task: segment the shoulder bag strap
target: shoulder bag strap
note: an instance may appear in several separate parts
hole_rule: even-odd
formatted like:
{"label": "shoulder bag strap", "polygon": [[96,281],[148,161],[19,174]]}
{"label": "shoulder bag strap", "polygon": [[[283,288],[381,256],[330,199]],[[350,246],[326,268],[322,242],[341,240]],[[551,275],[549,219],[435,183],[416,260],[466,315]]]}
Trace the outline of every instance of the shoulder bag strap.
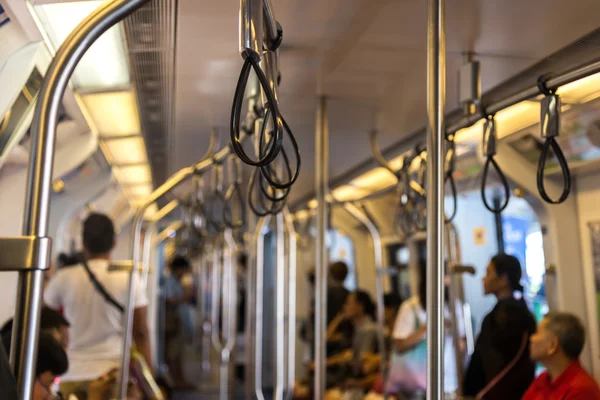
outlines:
{"label": "shoulder bag strap", "polygon": [[122,313],[124,313],[125,309],[104,287],[93,273],[84,259],[82,262],[83,266],[96,290],[105,300],[107,302],[113,306]]}

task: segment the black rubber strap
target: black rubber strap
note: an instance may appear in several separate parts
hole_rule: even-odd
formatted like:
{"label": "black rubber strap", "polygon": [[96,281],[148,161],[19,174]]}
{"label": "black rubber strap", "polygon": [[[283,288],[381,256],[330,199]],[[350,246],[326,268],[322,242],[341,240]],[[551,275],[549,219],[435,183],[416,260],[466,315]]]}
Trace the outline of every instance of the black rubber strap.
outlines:
{"label": "black rubber strap", "polygon": [[[500,169],[493,156],[488,156],[484,165],[483,174],[481,184],[481,196],[485,207],[490,211],[497,214],[502,212],[507,206],[510,198],[510,189],[508,181],[501,169]],[[503,186],[504,192],[504,202],[498,208],[494,208],[493,206],[488,203],[485,193],[489,171],[489,167],[490,163],[495,168]]]}
{"label": "black rubber strap", "polygon": [[[554,137],[548,137],[543,145],[541,154],[539,159],[537,173],[537,185],[540,196],[549,204],[561,204],[568,198],[571,189],[572,179],[568,163],[560,147]],[[550,148],[555,155],[561,168],[563,179],[563,191],[560,197],[556,200],[551,199],[547,193],[544,183],[544,175],[546,163],[550,155]]]}

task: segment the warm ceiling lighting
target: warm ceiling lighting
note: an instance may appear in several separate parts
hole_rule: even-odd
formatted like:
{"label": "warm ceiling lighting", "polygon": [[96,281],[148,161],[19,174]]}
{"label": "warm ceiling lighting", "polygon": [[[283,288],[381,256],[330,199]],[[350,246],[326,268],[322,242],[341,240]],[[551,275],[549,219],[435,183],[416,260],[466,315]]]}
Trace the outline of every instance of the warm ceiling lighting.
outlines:
{"label": "warm ceiling lighting", "polygon": [[[124,41],[120,25],[110,29],[99,38],[85,54],[75,70],[73,76],[74,83],[77,88],[94,89],[102,89],[128,85],[130,81]],[[103,1],[95,0],[93,1],[73,1],[35,5],[33,9],[38,18],[39,28],[46,37],[50,47],[56,51],[76,26],[101,5]]]}
{"label": "warm ceiling lighting", "polygon": [[99,134],[106,137],[133,134],[138,134],[141,132],[140,123],[136,100],[132,91],[117,91],[115,92],[106,92],[82,95],[81,97],[90,116]]}
{"label": "warm ceiling lighting", "polygon": [[122,186],[132,185],[149,184],[151,181],[151,174],[149,166],[146,163],[141,165],[123,166],[115,166],[113,169],[116,175],[119,182]]}
{"label": "warm ceiling lighting", "polygon": [[566,103],[576,103],[578,104],[590,101],[600,97],[600,73],[598,73],[578,80],[563,86],[558,89],[557,92],[561,97],[562,101]]}
{"label": "warm ceiling lighting", "polygon": [[349,185],[355,188],[360,189],[364,191],[377,191],[388,187],[393,185],[397,183],[397,178],[389,171],[384,168],[377,168],[363,174],[357,178],[351,181]]}
{"label": "warm ceiling lighting", "polygon": [[294,214],[295,220],[300,221],[308,219],[310,216],[310,211],[308,210],[302,209],[304,210],[299,210]]}
{"label": "warm ceiling lighting", "polygon": [[117,165],[122,164],[143,163],[147,161],[147,157],[143,139],[140,135],[136,137],[130,137],[119,139],[106,140],[104,143],[110,155],[110,160],[112,163]]}
{"label": "warm ceiling lighting", "polygon": [[[498,139],[500,139],[528,127],[539,123],[540,119],[540,106],[538,102],[534,101],[524,101],[500,111],[495,116]],[[462,129],[456,132],[456,143],[476,144],[481,141],[483,133],[483,126],[484,120],[482,119],[473,125],[467,128]]]}
{"label": "warm ceiling lighting", "polygon": [[349,185],[344,185],[337,188],[332,191],[333,200],[342,202],[347,201],[357,200],[366,196],[370,193],[369,192]]}
{"label": "warm ceiling lighting", "polygon": [[124,190],[127,196],[135,202],[143,200],[149,196],[152,192],[152,188],[151,184],[143,184],[145,185],[140,185],[125,187]]}
{"label": "warm ceiling lighting", "polygon": [[315,199],[308,201],[308,205],[309,209],[316,209],[318,207],[318,203],[316,199]]}

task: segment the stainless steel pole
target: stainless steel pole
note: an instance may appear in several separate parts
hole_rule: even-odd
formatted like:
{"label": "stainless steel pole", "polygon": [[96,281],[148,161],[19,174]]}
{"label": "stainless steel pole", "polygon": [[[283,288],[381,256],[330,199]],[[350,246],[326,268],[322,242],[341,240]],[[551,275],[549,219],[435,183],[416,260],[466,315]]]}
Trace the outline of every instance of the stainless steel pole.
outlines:
{"label": "stainless steel pole", "polygon": [[327,219],[328,205],[326,199],[328,191],[328,136],[327,101],[325,97],[321,96],[318,101],[316,131],[316,150],[315,154],[316,166],[316,193],[317,207],[316,211],[317,229],[315,245],[316,253],[315,309],[315,364],[314,399],[320,400],[324,398],[326,386],[326,368],[325,364],[326,354],[327,296],[328,260],[326,247]]}
{"label": "stainless steel pole", "polygon": [[276,284],[275,289],[276,296],[275,301],[275,377],[275,387],[274,400],[283,400],[284,390],[286,384],[285,345],[285,292],[285,277],[286,273],[285,250],[285,235],[284,216],[280,211],[275,217],[276,258],[275,279]]}
{"label": "stainless steel pole", "polygon": [[[387,375],[386,366],[387,364],[384,332],[385,328],[384,290],[383,285],[383,275],[381,272],[383,269],[383,257],[381,237],[379,231],[371,219],[354,205],[350,203],[345,203],[343,208],[366,227],[372,237],[374,253],[374,270],[376,282],[376,302],[378,337],[378,343],[381,355],[380,368],[381,373],[384,378],[384,387],[388,387],[385,383],[387,379]],[[387,397],[387,393],[384,393],[384,397]]]}
{"label": "stainless steel pole", "polygon": [[447,223],[445,227],[445,244],[446,250],[447,272],[449,274],[450,280],[448,294],[449,292],[449,308],[451,320],[451,326],[456,367],[457,382],[458,384],[457,391],[459,396],[462,396],[463,390],[464,367],[465,355],[461,347],[461,338],[458,327],[458,318],[456,305],[458,304],[458,292],[457,281],[451,272],[452,266],[456,264],[457,262],[451,247],[451,223]]}
{"label": "stainless steel pole", "polygon": [[445,0],[428,0],[428,54],[427,105],[428,121],[427,146],[427,292],[427,400],[442,400],[444,393],[443,371],[444,367],[444,271],[443,259],[444,225],[444,162],[445,157],[444,144],[445,72],[445,27],[444,14]]}
{"label": "stainless steel pole", "polygon": [[291,400],[293,397],[293,392],[295,381],[295,362],[296,316],[296,263],[297,258],[296,247],[296,233],[293,220],[288,208],[284,207],[282,211],[285,219],[286,229],[288,237],[287,257],[288,261],[288,314],[287,361],[288,365],[287,370],[288,377],[286,399]]}
{"label": "stainless steel pole", "polygon": [[[70,78],[75,68],[88,49],[104,32],[150,0],[115,0],[101,6],[77,26],[60,47],[49,67],[37,101],[32,126],[32,143],[28,171],[28,180],[23,228],[24,236],[46,237],[48,233],[48,226],[55,143],[59,108]],[[11,364],[21,398],[30,399],[33,394],[37,354],[37,342],[44,276],[44,269],[50,266],[49,254],[39,258],[44,260],[37,270],[19,272],[14,322],[10,355]]]}
{"label": "stainless steel pole", "polygon": [[254,395],[257,400],[264,400],[262,377],[263,367],[262,363],[263,351],[263,335],[264,323],[263,324],[264,305],[264,228],[267,227],[271,219],[271,216],[261,217],[257,224],[255,235],[255,265],[256,263],[254,290],[255,309],[254,320],[254,331],[252,336],[254,340],[254,358],[251,364],[253,364],[254,390]]}

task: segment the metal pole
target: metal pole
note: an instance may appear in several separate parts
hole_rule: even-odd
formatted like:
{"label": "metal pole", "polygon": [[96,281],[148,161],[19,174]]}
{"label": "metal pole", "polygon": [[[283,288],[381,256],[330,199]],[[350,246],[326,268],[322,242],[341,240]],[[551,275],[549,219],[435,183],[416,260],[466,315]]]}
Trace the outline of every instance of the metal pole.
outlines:
{"label": "metal pole", "polygon": [[444,367],[444,267],[443,263],[444,207],[444,165],[445,153],[444,148],[445,68],[445,35],[444,14],[445,0],[428,0],[428,56],[427,103],[428,121],[427,144],[427,296],[427,400],[441,400],[444,394],[443,373]]}
{"label": "metal pole", "polygon": [[288,265],[287,271],[288,273],[288,336],[287,340],[288,350],[287,358],[288,364],[287,370],[288,376],[286,399],[291,400],[293,397],[293,392],[295,381],[295,364],[296,314],[296,233],[293,220],[288,208],[284,207],[282,211],[285,219],[286,228],[288,236],[288,245],[287,249]]}
{"label": "metal pole", "polygon": [[271,215],[259,219],[256,228],[254,240],[256,244],[255,249],[255,276],[256,280],[253,286],[254,292],[255,307],[254,312],[254,331],[252,335],[254,351],[254,359],[249,363],[252,367],[254,382],[254,395],[257,400],[265,400],[262,385],[262,375],[263,337],[264,291],[264,234],[263,229],[270,223]]}
{"label": "metal pole", "polygon": [[[32,143],[28,171],[27,189],[23,230],[24,236],[46,237],[48,233],[48,225],[56,132],[59,108],[70,78],[76,66],[89,48],[105,31],[149,1],[147,0],[116,0],[102,5],[77,26],[61,46],[49,67],[37,101],[32,126]],[[43,260],[39,269],[19,272],[14,323],[10,356],[11,366],[16,379],[21,398],[30,399],[33,394],[37,354],[37,342],[44,276],[44,269],[49,267],[49,253],[39,258]]]}
{"label": "metal pole", "polygon": [[[383,258],[381,237],[379,231],[371,219],[357,208],[356,206],[350,203],[344,203],[344,209],[365,226],[368,230],[373,240],[374,256],[374,267],[376,282],[376,299],[377,313],[378,343],[381,355],[380,368],[381,373],[384,378],[384,387],[386,387],[387,374],[386,369],[387,361],[385,356],[387,353],[387,349],[385,349],[385,339],[384,335],[385,325],[384,295],[383,282],[383,274],[379,271],[383,271]],[[383,394],[387,399],[387,392]]]}
{"label": "metal pole", "polygon": [[200,282],[198,290],[199,306],[199,313],[198,318],[201,324],[201,362],[202,370],[206,375],[210,370],[210,342],[212,326],[210,317],[211,307],[208,297],[208,289],[211,285],[211,265],[212,245],[208,242],[203,250],[200,262]]}
{"label": "metal pole", "polygon": [[275,280],[276,284],[275,291],[275,354],[275,387],[274,400],[283,400],[284,390],[286,384],[285,345],[285,287],[286,264],[285,255],[285,234],[284,217],[281,212],[275,216],[276,222],[275,234],[276,240],[276,257]]}
{"label": "metal pole", "polygon": [[327,231],[327,207],[326,196],[328,192],[328,135],[327,102],[325,96],[319,97],[317,112],[315,165],[316,175],[316,193],[317,207],[316,211],[317,229],[315,245],[316,253],[315,310],[315,364],[314,399],[320,400],[324,398],[326,386],[326,368],[325,364],[326,354],[326,333],[327,317],[326,313],[327,307],[327,283],[328,273],[327,264],[328,260],[325,240]]}
{"label": "metal pole", "polygon": [[449,308],[451,319],[451,325],[454,351],[455,357],[457,381],[458,387],[457,389],[459,397],[463,393],[464,361],[465,360],[464,353],[460,347],[460,342],[461,338],[458,329],[456,305],[458,301],[457,281],[451,273],[452,266],[457,263],[451,248],[451,222],[445,225],[445,245],[446,249],[447,271],[450,277],[449,294]]}

